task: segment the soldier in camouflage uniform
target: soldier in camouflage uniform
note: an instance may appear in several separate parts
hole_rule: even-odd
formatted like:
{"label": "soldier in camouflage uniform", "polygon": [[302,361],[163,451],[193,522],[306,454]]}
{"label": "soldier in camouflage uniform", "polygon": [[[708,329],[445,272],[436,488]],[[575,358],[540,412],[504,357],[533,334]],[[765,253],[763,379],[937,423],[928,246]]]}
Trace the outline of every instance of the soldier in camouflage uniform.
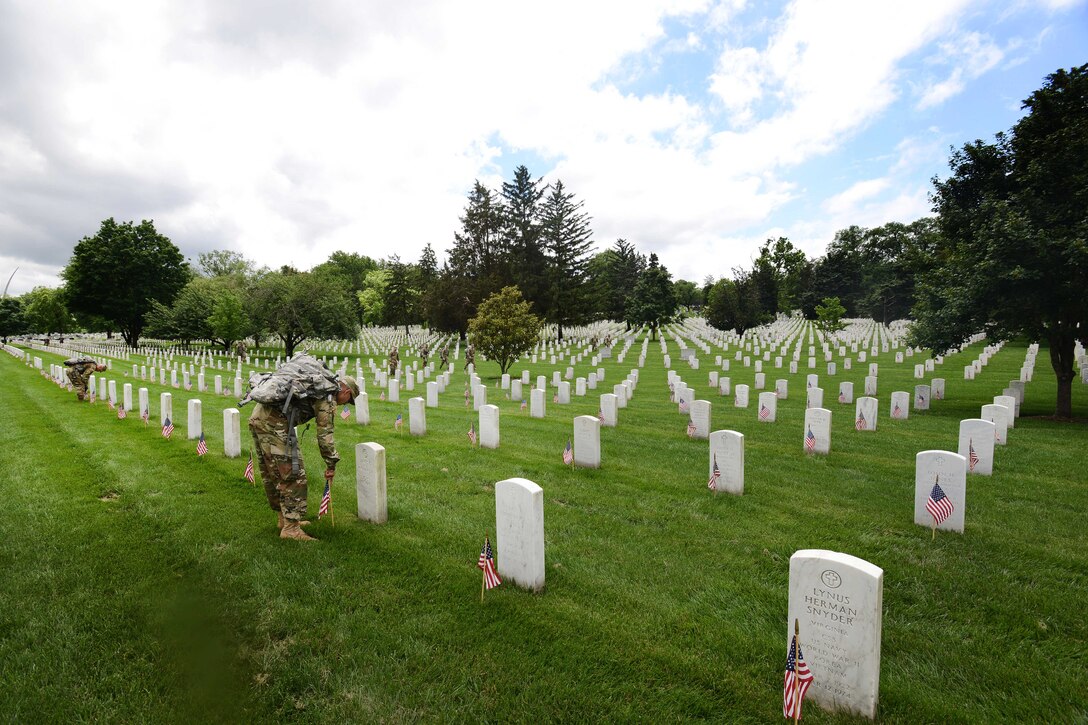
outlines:
{"label": "soldier in camouflage uniform", "polygon": [[467,369],[470,364],[474,366],[475,358],[475,350],[473,345],[469,344],[466,350],[465,364],[463,369]]}
{"label": "soldier in camouflage uniform", "polygon": [[440,354],[441,356],[441,364],[444,371],[448,368],[448,358],[449,354],[448,345],[445,345],[442,349]]}
{"label": "soldier in camouflage uniform", "polygon": [[82,401],[86,399],[88,394],[88,381],[93,372],[103,372],[107,367],[103,364],[99,364],[89,357],[81,357],[68,360],[63,363],[68,367],[67,375],[76,392],[77,400]]}
{"label": "soldier in camouflage uniform", "polygon": [[[308,483],[301,456],[298,460],[297,474],[293,469],[292,452],[288,443],[289,421],[278,405],[257,403],[249,419],[249,427],[252,433],[266,496],[270,507],[278,513],[281,539],[314,540],[301,529],[307,510]],[[295,424],[300,425],[311,420],[315,421],[319,450],[326,464],[324,478],[331,483],[340,457],[335,448],[333,432],[337,406],[353,402],[359,391],[356,381],[347,375],[339,378],[340,390],[323,400],[300,399],[291,403],[297,412]]]}
{"label": "soldier in camouflage uniform", "polygon": [[240,358],[244,358],[247,353],[247,344],[242,340],[240,340],[235,343],[234,350],[236,356]]}
{"label": "soldier in camouflage uniform", "polygon": [[391,378],[396,377],[397,370],[399,363],[399,350],[394,346],[390,351],[388,358],[389,377]]}

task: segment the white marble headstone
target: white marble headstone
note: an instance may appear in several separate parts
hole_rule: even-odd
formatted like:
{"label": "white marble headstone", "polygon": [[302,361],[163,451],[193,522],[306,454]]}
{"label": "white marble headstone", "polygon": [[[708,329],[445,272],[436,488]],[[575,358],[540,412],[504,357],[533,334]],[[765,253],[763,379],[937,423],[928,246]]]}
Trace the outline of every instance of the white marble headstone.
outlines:
{"label": "white marble headstone", "polygon": [[981,419],[991,421],[995,426],[995,445],[1006,445],[1008,436],[1008,421],[1012,416],[1011,411],[1005,406],[994,404],[982,405],[981,412]]}
{"label": "white marble headstone", "polygon": [[356,444],[356,471],[357,511],[359,519],[379,524],[387,522],[387,492],[385,448],[374,441]]}
{"label": "white marble headstone", "polygon": [[719,468],[719,478],[716,488],[717,492],[725,492],[739,495],[743,493],[744,485],[744,435],[736,431],[728,430],[719,430],[711,433],[709,439],[710,454],[708,460],[707,481],[709,481],[712,473],[715,460]]}
{"label": "white marble headstone", "polygon": [[855,409],[855,430],[875,431],[877,428],[877,411],[878,401],[876,397],[865,397],[857,398]]}
{"label": "white marble headstone", "polygon": [[968,474],[992,475],[996,432],[994,423],[980,418],[960,420],[958,453],[967,460],[967,470]]}
{"label": "white marble headstone", "polygon": [[894,391],[891,396],[889,411],[889,417],[894,420],[904,420],[909,418],[910,394],[905,391]]}
{"label": "white marble headstone", "polygon": [[235,458],[241,455],[241,445],[240,412],[237,408],[228,408],[223,411],[224,445],[224,455],[229,458]]}
{"label": "white marble headstone", "polygon": [[735,394],[734,398],[735,402],[735,407],[742,408],[748,408],[749,390],[749,386],[745,384],[738,384],[735,389]]}
{"label": "white marble headstone", "polygon": [[600,422],[597,416],[582,415],[574,418],[574,466],[588,468],[599,468],[601,463],[600,436]]}
{"label": "white marble headstone", "polygon": [[542,590],[545,583],[545,567],[543,493],[542,488],[533,482],[522,478],[511,478],[499,482],[495,485],[497,570],[503,580],[534,591]]}
{"label": "white marble headstone", "polygon": [[480,435],[479,439],[481,448],[498,449],[500,442],[500,410],[498,406],[491,404],[484,404],[479,411],[479,427]]}
{"label": "white marble headstone", "polygon": [[946,498],[945,506],[951,506],[951,512],[935,527],[939,530],[953,531],[963,533],[965,514],[966,473],[967,461],[963,456],[948,451],[928,450],[916,453],[916,467],[914,517],[914,523],[929,528],[933,527],[935,520],[934,514],[927,508],[927,502],[934,491],[934,484],[938,485]]}
{"label": "white marble headstone", "polygon": [[767,423],[774,423],[776,419],[777,405],[777,395],[773,392],[763,392],[758,395],[757,421]]}
{"label": "white marble headstone", "polygon": [[824,709],[851,713],[875,719],[878,699],[881,658],[883,570],[869,562],[848,554],[824,550],[798,550],[790,560],[787,646],[792,639],[795,620],[800,623],[800,648],[814,679],[805,697]]}
{"label": "white marble headstone", "polygon": [[830,451],[831,435],[831,411],[821,407],[815,407],[805,410],[805,425],[803,446],[806,453],[827,455]]}

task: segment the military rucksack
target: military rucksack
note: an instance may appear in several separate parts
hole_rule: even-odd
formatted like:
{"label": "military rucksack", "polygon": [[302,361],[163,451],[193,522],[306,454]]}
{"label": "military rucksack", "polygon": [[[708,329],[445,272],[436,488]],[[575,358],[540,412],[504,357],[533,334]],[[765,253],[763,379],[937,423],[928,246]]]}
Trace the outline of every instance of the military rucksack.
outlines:
{"label": "military rucksack", "polygon": [[322,362],[307,353],[300,353],[282,365],[274,372],[255,375],[250,378],[248,394],[239,402],[239,408],[251,401],[287,408],[290,400],[319,400],[337,393],[340,387],[336,374]]}
{"label": "military rucksack", "polygon": [[97,364],[93,358],[82,354],[81,356],[72,358],[65,360],[63,364],[66,366],[71,367],[88,363],[92,363]]}

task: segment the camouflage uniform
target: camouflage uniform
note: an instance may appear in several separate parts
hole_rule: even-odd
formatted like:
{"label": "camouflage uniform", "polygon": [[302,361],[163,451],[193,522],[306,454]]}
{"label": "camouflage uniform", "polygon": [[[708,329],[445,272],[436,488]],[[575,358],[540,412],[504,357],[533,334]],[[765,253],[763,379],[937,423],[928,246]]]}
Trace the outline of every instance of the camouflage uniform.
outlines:
{"label": "camouflage uniform", "polygon": [[[287,521],[298,522],[305,518],[307,509],[307,476],[300,456],[297,475],[292,472],[292,458],[288,443],[288,421],[278,406],[257,403],[249,419],[249,427],[252,433],[266,496],[272,510],[280,512]],[[330,397],[324,400],[313,401],[301,400],[293,404],[298,416],[296,426],[314,420],[317,430],[318,446],[327,468],[334,468],[340,457],[335,448],[333,434],[337,403]]]}
{"label": "camouflage uniform", "polygon": [[96,371],[97,365],[94,361],[87,361],[85,362],[79,362],[74,365],[68,367],[67,376],[75,389],[78,401],[84,401],[88,394],[88,381],[92,374]]}
{"label": "camouflage uniform", "polygon": [[473,364],[474,366],[475,358],[475,350],[473,345],[469,345],[466,350],[465,364],[463,369],[467,369],[468,365]]}
{"label": "camouflage uniform", "polygon": [[235,344],[235,356],[245,358],[247,351],[247,347],[244,341],[239,340]]}
{"label": "camouflage uniform", "polygon": [[446,369],[448,366],[448,358],[449,354],[448,345],[442,348],[441,353],[441,364],[443,369]]}
{"label": "camouflage uniform", "polygon": [[399,353],[398,349],[394,347],[390,351],[388,359],[389,373],[389,377],[391,378],[396,376],[397,368],[399,364]]}

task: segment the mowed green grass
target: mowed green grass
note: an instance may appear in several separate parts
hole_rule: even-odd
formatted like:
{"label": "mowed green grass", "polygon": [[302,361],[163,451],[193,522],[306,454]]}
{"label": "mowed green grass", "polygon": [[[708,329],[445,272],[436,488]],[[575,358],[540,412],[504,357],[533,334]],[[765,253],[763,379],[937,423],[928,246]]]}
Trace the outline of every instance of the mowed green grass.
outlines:
{"label": "mowed green grass", "polygon": [[[947,399],[903,422],[887,419],[890,392],[913,389],[913,357],[895,366],[893,353],[881,354],[879,431],[854,432],[852,407],[835,403],[838,380],[852,380],[860,393],[867,363],[821,381],[833,416],[832,453],[825,458],[803,455],[804,360],[797,376],[767,365],[768,388],[778,376],[791,381],[774,425],[756,423],[756,390],[746,411],[707,385],[714,355],[702,355],[702,370],[676,369],[713,405],[712,425],[746,434],[746,486],[742,497],[707,492],[707,444],[685,437],[686,420],[669,401],[660,347],[651,342],[637,391],[616,429],[603,429],[601,470],[566,469],[560,459],[575,415],[596,414],[600,389],[563,407],[549,404],[546,420],[533,420],[493,387],[499,370],[483,362],[490,401],[502,407],[499,450],[470,449],[466,433],[476,415],[464,407],[462,361],[438,409],[427,409],[428,436],[407,435],[408,402],[383,403],[370,385],[371,426],[338,421],[335,440],[343,458],[333,488],[334,519],[316,520],[321,466],[312,431],[302,439],[311,474],[310,507],[317,544],[281,541],[261,490],[241,478],[251,440],[243,427],[243,458],[223,458],[221,420],[230,398],[201,395],[210,454],[199,460],[185,433],[185,391],[173,390],[177,429],[169,442],[158,436],[158,385],[151,385],[152,426],[84,404],[8,355],[0,356],[2,515],[0,519],[0,699],[4,719],[13,722],[165,722],[673,721],[770,722],[780,719],[789,558],[797,549],[824,548],[859,556],[885,569],[879,718],[886,722],[1081,722],[1088,717],[1088,551],[1082,535],[1088,502],[1087,425],[1049,421],[1056,387],[1044,347],[1009,446],[997,448],[993,477],[969,477],[965,534],[938,533],[913,524],[914,455],[923,449],[956,449],[958,425],[1017,377],[1026,348],[1008,344],[972,382],[961,371],[982,346],[951,357],[931,375],[947,379]],[[516,475],[544,487],[547,583],[538,595],[504,584],[480,600],[480,572],[475,565],[485,532],[494,531],[494,482]],[[389,522],[378,527],[355,518],[354,444],[375,440],[387,449]],[[623,365],[605,360],[607,391],[637,365],[637,343]],[[806,722],[852,722],[808,704]],[[1073,410],[1088,418],[1088,387],[1076,382]],[[732,361],[732,383],[752,382],[754,370]],[[512,369],[550,378],[552,366],[518,364]],[[132,365],[117,363],[118,389]],[[397,412],[405,416],[404,434],[392,428]]]}

